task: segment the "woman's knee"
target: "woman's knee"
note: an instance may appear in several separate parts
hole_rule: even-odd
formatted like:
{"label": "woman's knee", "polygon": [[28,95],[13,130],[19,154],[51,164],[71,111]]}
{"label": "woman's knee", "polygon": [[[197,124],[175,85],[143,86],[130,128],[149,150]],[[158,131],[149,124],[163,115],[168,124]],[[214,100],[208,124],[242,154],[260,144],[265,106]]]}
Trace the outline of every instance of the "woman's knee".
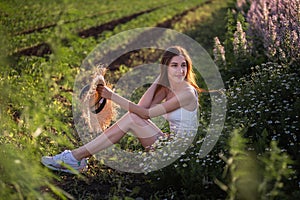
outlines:
{"label": "woman's knee", "polygon": [[132,120],[130,121],[136,125],[141,126],[146,126],[147,124],[147,120],[142,118],[136,114],[134,113],[129,113],[129,118]]}
{"label": "woman's knee", "polygon": [[141,128],[147,125],[146,121],[142,121],[145,120],[141,118],[137,115],[133,113],[127,113],[127,114],[123,116],[120,120],[116,122],[116,125],[124,132],[126,132],[130,130],[131,129]]}

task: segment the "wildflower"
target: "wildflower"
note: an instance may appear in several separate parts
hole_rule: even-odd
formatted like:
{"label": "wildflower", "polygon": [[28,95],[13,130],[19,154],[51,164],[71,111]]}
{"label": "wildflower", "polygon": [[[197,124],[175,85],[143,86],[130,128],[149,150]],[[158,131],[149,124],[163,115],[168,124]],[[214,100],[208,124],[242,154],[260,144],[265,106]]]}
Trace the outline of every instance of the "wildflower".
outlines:
{"label": "wildflower", "polygon": [[260,41],[253,44],[263,45],[266,50],[266,54],[269,58],[271,60],[275,61],[290,62],[290,58],[294,58],[292,59],[298,62],[300,58],[299,25],[299,12],[300,4],[299,0],[288,0],[290,1],[282,0],[273,1],[259,0],[252,0],[250,8],[247,14],[247,21],[249,24],[250,29],[248,32],[250,38],[259,38],[258,41]]}
{"label": "wildflower", "polygon": [[215,37],[214,40],[214,50],[213,48],[214,59],[215,63],[220,64],[224,66],[226,65],[225,50],[223,45],[221,45],[221,44],[218,37]]}
{"label": "wildflower", "polygon": [[234,37],[233,46],[235,55],[239,56],[240,55],[245,56],[247,53],[248,47],[247,45],[246,34],[243,30],[242,25],[238,20],[237,25],[237,29],[235,33],[234,32]]}

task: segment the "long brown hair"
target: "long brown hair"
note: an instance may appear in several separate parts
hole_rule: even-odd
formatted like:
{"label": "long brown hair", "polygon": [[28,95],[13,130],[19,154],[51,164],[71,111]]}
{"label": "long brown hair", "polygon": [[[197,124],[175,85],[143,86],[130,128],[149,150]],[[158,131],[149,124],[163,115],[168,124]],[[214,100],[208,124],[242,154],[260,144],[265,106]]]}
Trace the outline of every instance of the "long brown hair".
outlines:
{"label": "long brown hair", "polygon": [[192,61],[189,55],[185,49],[179,46],[172,46],[165,50],[165,51],[162,56],[160,63],[160,71],[161,69],[160,77],[157,88],[155,93],[162,87],[166,87],[168,88],[170,86],[168,78],[168,71],[167,67],[170,63],[171,59],[176,56],[182,55],[185,59],[187,64],[187,73],[185,79],[185,80],[193,86],[198,92],[202,92],[204,90],[200,88],[199,87],[196,82],[195,74],[193,70],[192,63]]}

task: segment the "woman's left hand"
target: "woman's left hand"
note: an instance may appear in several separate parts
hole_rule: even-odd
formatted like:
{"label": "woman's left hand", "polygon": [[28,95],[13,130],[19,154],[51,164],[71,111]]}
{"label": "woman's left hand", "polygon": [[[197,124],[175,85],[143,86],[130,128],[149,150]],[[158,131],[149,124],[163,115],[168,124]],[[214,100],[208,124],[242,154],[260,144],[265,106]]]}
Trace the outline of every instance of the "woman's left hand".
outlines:
{"label": "woman's left hand", "polygon": [[113,92],[111,89],[106,86],[101,85],[97,85],[96,91],[97,91],[100,96],[106,99],[111,99]]}

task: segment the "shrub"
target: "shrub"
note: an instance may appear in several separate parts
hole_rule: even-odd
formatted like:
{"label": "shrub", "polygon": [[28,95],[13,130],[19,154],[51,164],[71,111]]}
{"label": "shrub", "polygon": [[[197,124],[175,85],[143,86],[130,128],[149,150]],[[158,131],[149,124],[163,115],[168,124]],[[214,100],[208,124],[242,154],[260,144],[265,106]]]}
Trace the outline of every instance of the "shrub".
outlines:
{"label": "shrub", "polygon": [[297,133],[300,129],[298,122],[299,118],[298,114],[300,109],[298,96],[300,92],[299,84],[299,80],[296,73],[289,73],[289,68],[273,63],[268,63],[251,69],[253,70],[252,74],[248,75],[241,79],[232,83],[228,82],[230,86],[228,90],[229,100],[228,107],[227,128],[231,127],[235,124],[240,126],[241,124],[249,129],[253,141],[259,141],[262,132],[265,128],[269,133],[268,140],[279,140],[279,145],[286,148],[292,147],[296,145],[297,137]]}
{"label": "shrub", "polygon": [[[300,92],[298,74],[291,71],[289,67],[280,65],[275,63],[269,63],[253,68],[252,74],[246,76],[237,81],[233,79],[227,83],[230,85],[228,92],[228,105],[227,118],[224,132],[227,133],[241,127],[245,128],[244,137],[248,138],[247,142],[249,147],[259,154],[263,154],[268,151],[271,141],[275,141],[282,152],[286,152],[292,159],[296,161],[291,167],[296,170],[300,167],[298,165],[300,158],[298,153],[300,148],[298,141],[299,137],[298,133],[300,128],[299,123],[300,104],[299,95]],[[284,190],[292,190],[297,188],[298,179],[298,170],[295,177],[290,179],[288,186]]]}

